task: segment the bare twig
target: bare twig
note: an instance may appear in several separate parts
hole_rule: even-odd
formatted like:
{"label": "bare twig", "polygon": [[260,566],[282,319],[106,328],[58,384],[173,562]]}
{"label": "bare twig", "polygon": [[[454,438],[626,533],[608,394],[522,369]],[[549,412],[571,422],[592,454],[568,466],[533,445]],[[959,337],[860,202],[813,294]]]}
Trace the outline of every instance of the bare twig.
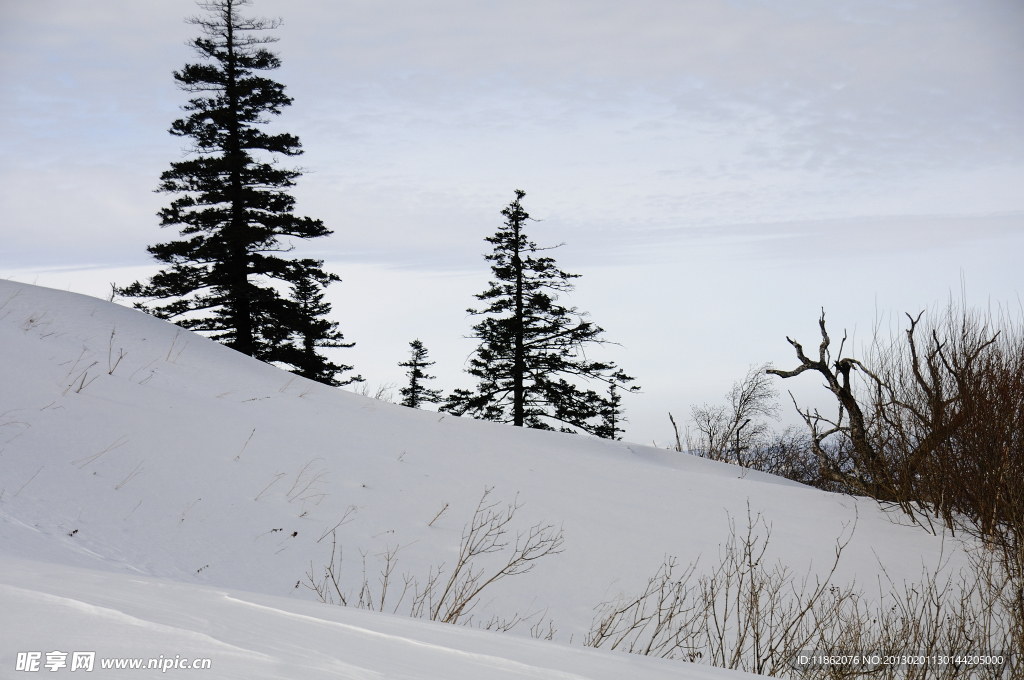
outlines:
{"label": "bare twig", "polygon": [[81,374],[75,376],[62,393],[62,397],[66,395],[68,391],[78,383],[78,388],[74,391],[77,393],[81,391],[86,385],[85,379],[89,369],[98,364],[97,360],[93,362],[83,370]]}
{"label": "bare twig", "polygon": [[236,462],[240,457],[249,443],[253,436],[256,428],[254,427],[246,441],[241,449],[234,459]]}
{"label": "bare twig", "polygon": [[33,474],[31,478],[27,481],[22,486],[14,495],[16,498],[26,486],[27,487],[29,483],[34,480],[37,475],[41,472],[41,470],[45,468],[45,465],[40,467],[35,474]]}
{"label": "bare twig", "polygon": [[321,536],[317,541],[317,543],[321,542],[328,534],[333,534],[337,529],[354,520],[354,518],[349,519],[349,516],[357,512],[357,507],[351,504],[346,510],[339,522],[331,528],[324,531]]}
{"label": "bare twig", "polygon": [[178,329],[175,333],[174,337],[173,337],[171,345],[165,358],[165,361],[170,361],[171,355],[174,350],[178,338],[182,330]]}
{"label": "bare twig", "polygon": [[141,504],[143,499],[140,498],[139,502],[135,505],[130,513],[124,518],[123,517],[123,521],[126,521],[135,511]]}
{"label": "bare twig", "polygon": [[328,473],[326,469],[313,470],[312,467],[317,461],[323,461],[323,458],[314,458],[304,464],[297,475],[293,485],[285,495],[290,503],[296,499],[305,500],[318,495],[322,496],[318,490],[318,485],[322,483],[326,478]]}
{"label": "bare twig", "polygon": [[433,525],[434,522],[442,516],[449,507],[449,503],[446,502],[441,509],[428,524],[428,527]]}
{"label": "bare twig", "polygon": [[111,333],[108,345],[108,375],[112,375],[121,361],[127,353],[123,348],[119,348],[119,354],[116,360],[113,360],[112,351],[116,328],[111,331]]}
{"label": "bare twig", "polygon": [[673,428],[676,443],[675,447],[675,451],[680,452],[684,451],[680,438],[679,429],[675,420],[671,412],[669,412],[669,418]]}
{"label": "bare twig", "polygon": [[21,290],[19,289],[12,294],[5,300],[3,304],[0,304],[0,311],[5,307],[13,300],[21,294]]}
{"label": "bare twig", "polygon": [[186,514],[189,512],[194,505],[201,501],[201,498],[197,498],[197,500],[192,502],[193,503],[188,504],[182,513],[180,519],[179,524],[184,522]]}
{"label": "bare twig", "polygon": [[110,451],[118,448],[124,445],[130,441],[126,435],[123,435],[110,445],[96,454],[74,461],[72,461],[72,464],[77,466],[81,469],[93,462],[106,453]]}
{"label": "bare twig", "polygon": [[145,459],[143,459],[128,475],[122,482],[115,486],[115,490],[119,490],[129,482],[143,470],[142,465]]}
{"label": "bare twig", "polygon": [[149,369],[152,365],[158,361],[158,359],[154,359],[149,363],[136,369],[136,370],[131,373],[128,379],[132,380],[139,371]]}
{"label": "bare twig", "polygon": [[272,486],[278,481],[286,475],[286,473],[282,472],[276,474],[274,478],[254,499],[256,501]]}

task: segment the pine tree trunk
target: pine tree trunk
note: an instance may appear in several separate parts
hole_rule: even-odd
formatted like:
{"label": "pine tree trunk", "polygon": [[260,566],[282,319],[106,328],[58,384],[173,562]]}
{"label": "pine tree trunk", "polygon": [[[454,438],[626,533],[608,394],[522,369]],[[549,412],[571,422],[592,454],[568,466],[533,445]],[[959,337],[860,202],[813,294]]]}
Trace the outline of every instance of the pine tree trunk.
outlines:
{"label": "pine tree trunk", "polygon": [[418,379],[417,381],[418,363],[413,359],[412,375],[410,385],[410,393],[409,400],[412,408],[419,408]]}
{"label": "pine tree trunk", "polygon": [[227,8],[227,21],[228,81],[226,85],[230,117],[227,154],[231,176],[231,213],[230,232],[228,236],[229,260],[228,266],[230,281],[228,285],[230,291],[232,323],[235,328],[235,337],[232,346],[235,350],[252,357],[255,351],[248,285],[247,249],[244,236],[245,222],[245,209],[241,173],[242,158],[239,135],[238,109],[239,104],[236,83],[237,67],[235,57],[233,15],[233,7],[229,4]]}
{"label": "pine tree trunk", "polygon": [[515,251],[512,261],[516,276],[515,291],[515,313],[513,322],[515,334],[514,361],[513,366],[513,425],[522,427],[524,423],[525,402],[524,387],[525,361],[524,336],[523,266],[520,251],[520,227],[518,219],[514,219],[514,235]]}

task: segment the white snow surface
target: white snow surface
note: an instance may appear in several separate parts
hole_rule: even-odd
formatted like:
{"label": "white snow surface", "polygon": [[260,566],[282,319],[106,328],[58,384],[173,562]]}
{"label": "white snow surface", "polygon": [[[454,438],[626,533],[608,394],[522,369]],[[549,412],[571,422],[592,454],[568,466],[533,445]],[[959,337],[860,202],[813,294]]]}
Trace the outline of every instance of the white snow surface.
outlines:
{"label": "white snow surface", "polygon": [[[210,657],[214,667],[203,676],[231,678],[723,678],[743,675],[703,666],[582,647],[598,603],[642,587],[668,554],[703,565],[715,564],[732,520],[744,530],[749,510],[772,526],[768,555],[800,573],[827,571],[840,534],[853,532],[834,580],[873,586],[883,565],[891,578],[914,580],[944,557],[956,566],[963,557],[949,541],[903,524],[868,501],[821,492],[783,479],[648,446],[517,428],[401,407],[307,381],[141,312],[95,298],[0,280],[0,677],[10,677],[18,651],[95,650],[99,657]],[[397,571],[422,578],[431,566],[454,561],[462,531],[486,487],[494,499],[522,503],[513,523],[518,531],[542,521],[564,529],[564,552],[538,561],[534,570],[490,586],[472,624],[517,614],[531,618],[507,634],[408,618],[408,598],[393,615],[323,604],[302,584],[311,568],[317,576],[330,556],[330,529],[348,517],[335,533],[345,552],[343,579],[357,590],[365,554],[367,578],[376,583],[383,551],[399,547]],[[529,639],[531,624],[552,621],[554,641]]]}

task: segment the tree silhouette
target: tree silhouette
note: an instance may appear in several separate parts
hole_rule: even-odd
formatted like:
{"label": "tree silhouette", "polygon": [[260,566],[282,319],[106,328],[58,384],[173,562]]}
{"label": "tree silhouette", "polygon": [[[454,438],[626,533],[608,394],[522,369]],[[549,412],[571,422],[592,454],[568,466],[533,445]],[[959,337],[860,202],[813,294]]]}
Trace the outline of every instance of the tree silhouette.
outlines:
{"label": "tree silhouette", "polygon": [[432,380],[436,377],[426,374],[423,369],[436,363],[428,360],[428,351],[420,340],[416,339],[410,343],[410,357],[408,361],[398,363],[399,366],[409,368],[406,374],[409,379],[408,385],[398,390],[402,398],[399,404],[413,408],[420,408],[423,403],[438,403],[442,401],[441,391],[427,388],[425,384],[425,380]]}
{"label": "tree silhouette", "polygon": [[[306,294],[339,279],[323,271],[321,260],[284,258],[292,248],[289,239],[316,239],[333,233],[319,220],[294,215],[294,199],[287,191],[301,174],[300,170],[278,166],[275,158],[300,156],[302,149],[297,137],[288,133],[268,134],[259,128],[293,102],[281,84],[258,74],[280,67],[280,59],[265,47],[277,39],[261,33],[278,28],[280,21],[242,17],[240,11],[250,0],[213,0],[199,4],[210,15],[187,19],[203,33],[191,43],[203,63],[190,63],[173,75],[179,87],[194,96],[183,108],[188,115],[171,123],[170,134],[189,139],[188,158],[175,162],[162,174],[158,191],[178,196],[159,212],[162,227],[177,227],[182,238],[146,248],[157,261],[169,265],[144,284],[139,281],[117,291],[122,295],[143,299],[136,306],[192,330],[201,331],[243,353],[267,361],[274,360],[283,337],[315,325],[330,306],[304,304],[301,299],[281,297],[280,282]],[[315,371],[308,364],[294,367],[332,385],[339,383],[328,362]],[[320,337],[319,342],[336,342],[337,338]],[[322,344],[313,346],[352,346],[348,344]]]}
{"label": "tree silhouette", "polygon": [[442,410],[525,427],[600,434],[618,431],[602,427],[599,421],[609,405],[596,391],[582,388],[578,383],[594,381],[636,392],[639,388],[627,386],[634,380],[611,363],[589,360],[584,351],[587,345],[604,344],[603,329],[587,319],[586,313],[559,303],[560,296],[573,290],[572,280],[579,276],[559,270],[553,258],[539,254],[550,248],[539,248],[523,231],[530,218],[520,202],[526,193],[516,189],[514,200],[501,212],[505,219],[498,232],[486,239],[494,248],[485,258],[490,263],[494,279],[476,299],[487,303],[486,308],[466,310],[471,314],[484,317],[473,329],[473,336],[481,341],[470,359],[467,372],[479,380],[474,390],[458,389],[450,395]]}

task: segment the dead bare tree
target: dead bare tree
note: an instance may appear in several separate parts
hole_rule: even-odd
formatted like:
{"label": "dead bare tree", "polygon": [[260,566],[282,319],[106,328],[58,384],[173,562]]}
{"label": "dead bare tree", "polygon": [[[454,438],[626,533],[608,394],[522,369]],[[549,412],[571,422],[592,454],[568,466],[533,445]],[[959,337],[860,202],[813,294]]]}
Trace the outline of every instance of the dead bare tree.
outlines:
{"label": "dead bare tree", "polygon": [[[801,344],[787,336],[787,340],[794,348],[801,364],[793,370],[767,369],[766,373],[790,379],[807,371],[813,371],[824,377],[826,386],[838,400],[838,413],[834,420],[822,415],[818,410],[801,410],[794,400],[794,404],[810,430],[812,448],[819,461],[824,476],[858,493],[884,501],[896,500],[884,455],[873,443],[869,434],[867,417],[854,392],[851,375],[857,369],[865,370],[862,363],[856,359],[842,356],[846,341],[845,333],[834,361],[830,349],[831,341],[826,329],[824,309],[818,324],[822,338],[816,360],[807,357]],[[830,447],[824,442],[832,436],[839,440],[839,445]]]}

